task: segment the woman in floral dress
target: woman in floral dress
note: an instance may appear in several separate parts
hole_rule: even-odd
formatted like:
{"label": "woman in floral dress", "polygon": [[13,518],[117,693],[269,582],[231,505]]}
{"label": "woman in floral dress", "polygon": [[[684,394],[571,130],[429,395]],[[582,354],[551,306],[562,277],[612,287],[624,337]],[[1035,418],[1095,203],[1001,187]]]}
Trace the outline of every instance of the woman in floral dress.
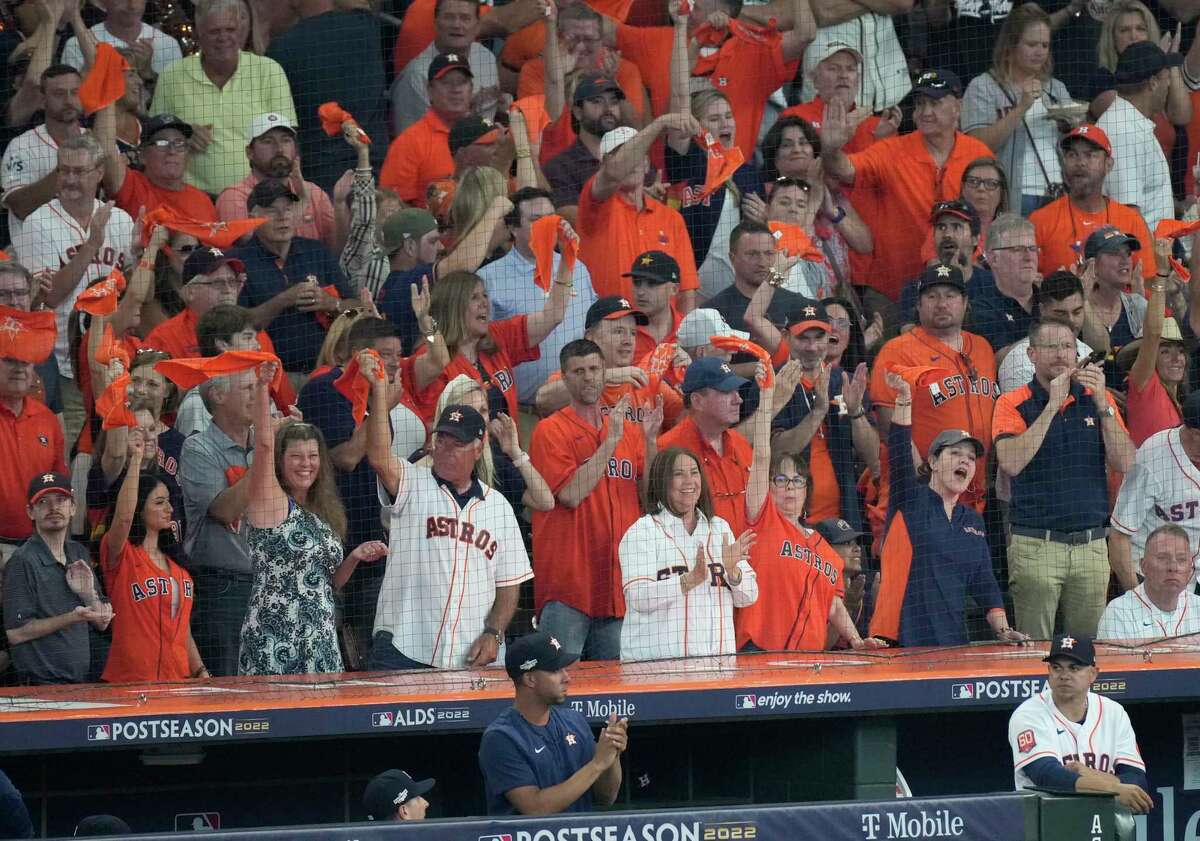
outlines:
{"label": "woman in floral dress", "polygon": [[382,541],[368,541],[347,555],[341,542],[346,528],[346,514],[336,491],[333,470],[322,433],[312,424],[287,422],[272,437],[268,390],[276,366],[271,362],[259,368],[256,403],[256,429],[266,434],[257,434],[254,459],[250,469],[251,501],[246,514],[250,528],[248,538],[255,579],[241,635],[239,675],[326,673],[344,671],[335,629],[334,591],[342,588],[360,562],[370,562],[385,556],[388,548]]}

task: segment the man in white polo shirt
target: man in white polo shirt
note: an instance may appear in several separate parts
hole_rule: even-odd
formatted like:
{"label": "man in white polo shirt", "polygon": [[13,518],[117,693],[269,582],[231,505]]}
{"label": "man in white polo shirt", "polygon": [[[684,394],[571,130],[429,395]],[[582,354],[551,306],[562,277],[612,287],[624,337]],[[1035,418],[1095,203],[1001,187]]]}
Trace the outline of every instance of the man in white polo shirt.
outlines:
{"label": "man in white polo shirt", "polygon": [[1147,539],[1141,567],[1144,578],[1141,584],[1109,603],[1101,618],[1097,635],[1098,639],[1127,641],[1168,638],[1200,633],[1200,597],[1189,591],[1193,569],[1188,532],[1175,524],[1165,524],[1154,530]]}

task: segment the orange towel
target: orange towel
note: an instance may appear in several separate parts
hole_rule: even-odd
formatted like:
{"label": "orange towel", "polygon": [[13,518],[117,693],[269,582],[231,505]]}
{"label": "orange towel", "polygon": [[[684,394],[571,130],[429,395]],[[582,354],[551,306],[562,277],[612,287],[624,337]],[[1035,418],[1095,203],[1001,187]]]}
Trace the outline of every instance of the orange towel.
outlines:
{"label": "orange towel", "polygon": [[126,93],[125,72],[130,69],[129,63],[114,47],[101,41],[97,46],[95,62],[82,82],[79,91],[79,98],[86,114],[90,115],[117,101]]}
{"label": "orange towel", "polygon": [[57,332],[54,312],[49,310],[34,312],[23,311],[0,305],[0,358],[13,359],[34,364],[39,364],[47,359],[53,351]]}
{"label": "orange towel", "polygon": [[[352,403],[352,415],[356,424],[361,424],[367,413],[369,396],[372,385],[360,367],[357,354],[346,366],[342,374],[333,384],[334,388]],[[375,379],[382,380],[384,376],[384,368],[382,359],[376,351],[370,348],[367,352],[376,359]]]}
{"label": "orange towel", "polygon": [[126,287],[126,280],[122,272],[114,267],[105,279],[89,286],[77,297],[74,308],[95,316],[107,316],[113,314],[118,307],[120,296]]}

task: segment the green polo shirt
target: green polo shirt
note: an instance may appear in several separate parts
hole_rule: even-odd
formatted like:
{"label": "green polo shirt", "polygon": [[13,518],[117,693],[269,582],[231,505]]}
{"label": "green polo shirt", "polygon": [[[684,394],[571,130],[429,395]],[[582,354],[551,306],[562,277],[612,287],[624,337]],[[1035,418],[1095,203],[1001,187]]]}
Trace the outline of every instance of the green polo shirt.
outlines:
{"label": "green polo shirt", "polygon": [[193,125],[213,125],[214,141],[203,153],[191,155],[187,172],[187,182],[214,196],[248,174],[246,130],[255,116],[270,112],[279,113],[295,123],[296,115],[288,80],[280,65],[270,59],[243,50],[236,72],[223,87],[217,87],[203,71],[199,53],[169,64],[159,76],[150,111],[152,115],[173,114]]}

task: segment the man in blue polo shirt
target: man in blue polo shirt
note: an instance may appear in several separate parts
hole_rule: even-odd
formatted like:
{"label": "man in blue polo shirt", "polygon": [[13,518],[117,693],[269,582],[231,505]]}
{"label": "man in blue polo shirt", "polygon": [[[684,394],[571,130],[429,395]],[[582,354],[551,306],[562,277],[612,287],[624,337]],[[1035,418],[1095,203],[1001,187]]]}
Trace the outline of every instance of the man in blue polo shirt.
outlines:
{"label": "man in blue polo shirt", "polygon": [[1106,538],[1109,513],[1106,470],[1126,473],[1132,465],[1135,450],[1114,402],[1105,387],[1103,369],[1093,364],[1078,367],[1075,330],[1067,322],[1041,321],[1030,330],[1028,354],[1034,365],[1034,377],[1027,385],[1002,395],[996,404],[992,427],[999,467],[1013,479],[1010,512],[1009,578],[1017,629],[1037,639],[1048,639],[1054,631],[1055,615],[1061,606],[1065,633],[1094,636],[1105,605],[1110,571]]}
{"label": "man in blue polo shirt", "polygon": [[967,327],[987,340],[998,357],[1002,349],[1026,338],[1033,320],[1035,282],[1040,280],[1037,269],[1039,253],[1034,226],[1025,218],[1006,213],[998,215],[989,227],[985,252],[994,277],[992,283],[979,283],[967,289],[970,304]]}
{"label": "man in blue polo shirt", "polygon": [[[333,317],[353,303],[353,293],[335,255],[319,241],[296,236],[295,204],[300,200],[285,182],[267,178],[257,184],[247,198],[247,209],[252,216],[268,219],[256,230],[249,244],[232,250],[231,254],[244,263],[246,278],[238,303],[252,310],[256,326],[267,331],[287,373],[306,375],[313,371],[325,334],[325,328],[317,318],[321,312]],[[340,298],[324,290],[334,285]]]}
{"label": "man in blue polo shirt", "polygon": [[622,782],[620,755],[627,747],[628,720],[612,714],[597,740],[593,738],[590,726],[583,714],[564,706],[570,679],[566,670],[578,657],[545,631],[524,636],[507,646],[505,668],[515,686],[515,703],[488,726],[481,741],[479,760],[485,783],[488,815],[590,812],[595,801],[605,806],[614,803]]}

